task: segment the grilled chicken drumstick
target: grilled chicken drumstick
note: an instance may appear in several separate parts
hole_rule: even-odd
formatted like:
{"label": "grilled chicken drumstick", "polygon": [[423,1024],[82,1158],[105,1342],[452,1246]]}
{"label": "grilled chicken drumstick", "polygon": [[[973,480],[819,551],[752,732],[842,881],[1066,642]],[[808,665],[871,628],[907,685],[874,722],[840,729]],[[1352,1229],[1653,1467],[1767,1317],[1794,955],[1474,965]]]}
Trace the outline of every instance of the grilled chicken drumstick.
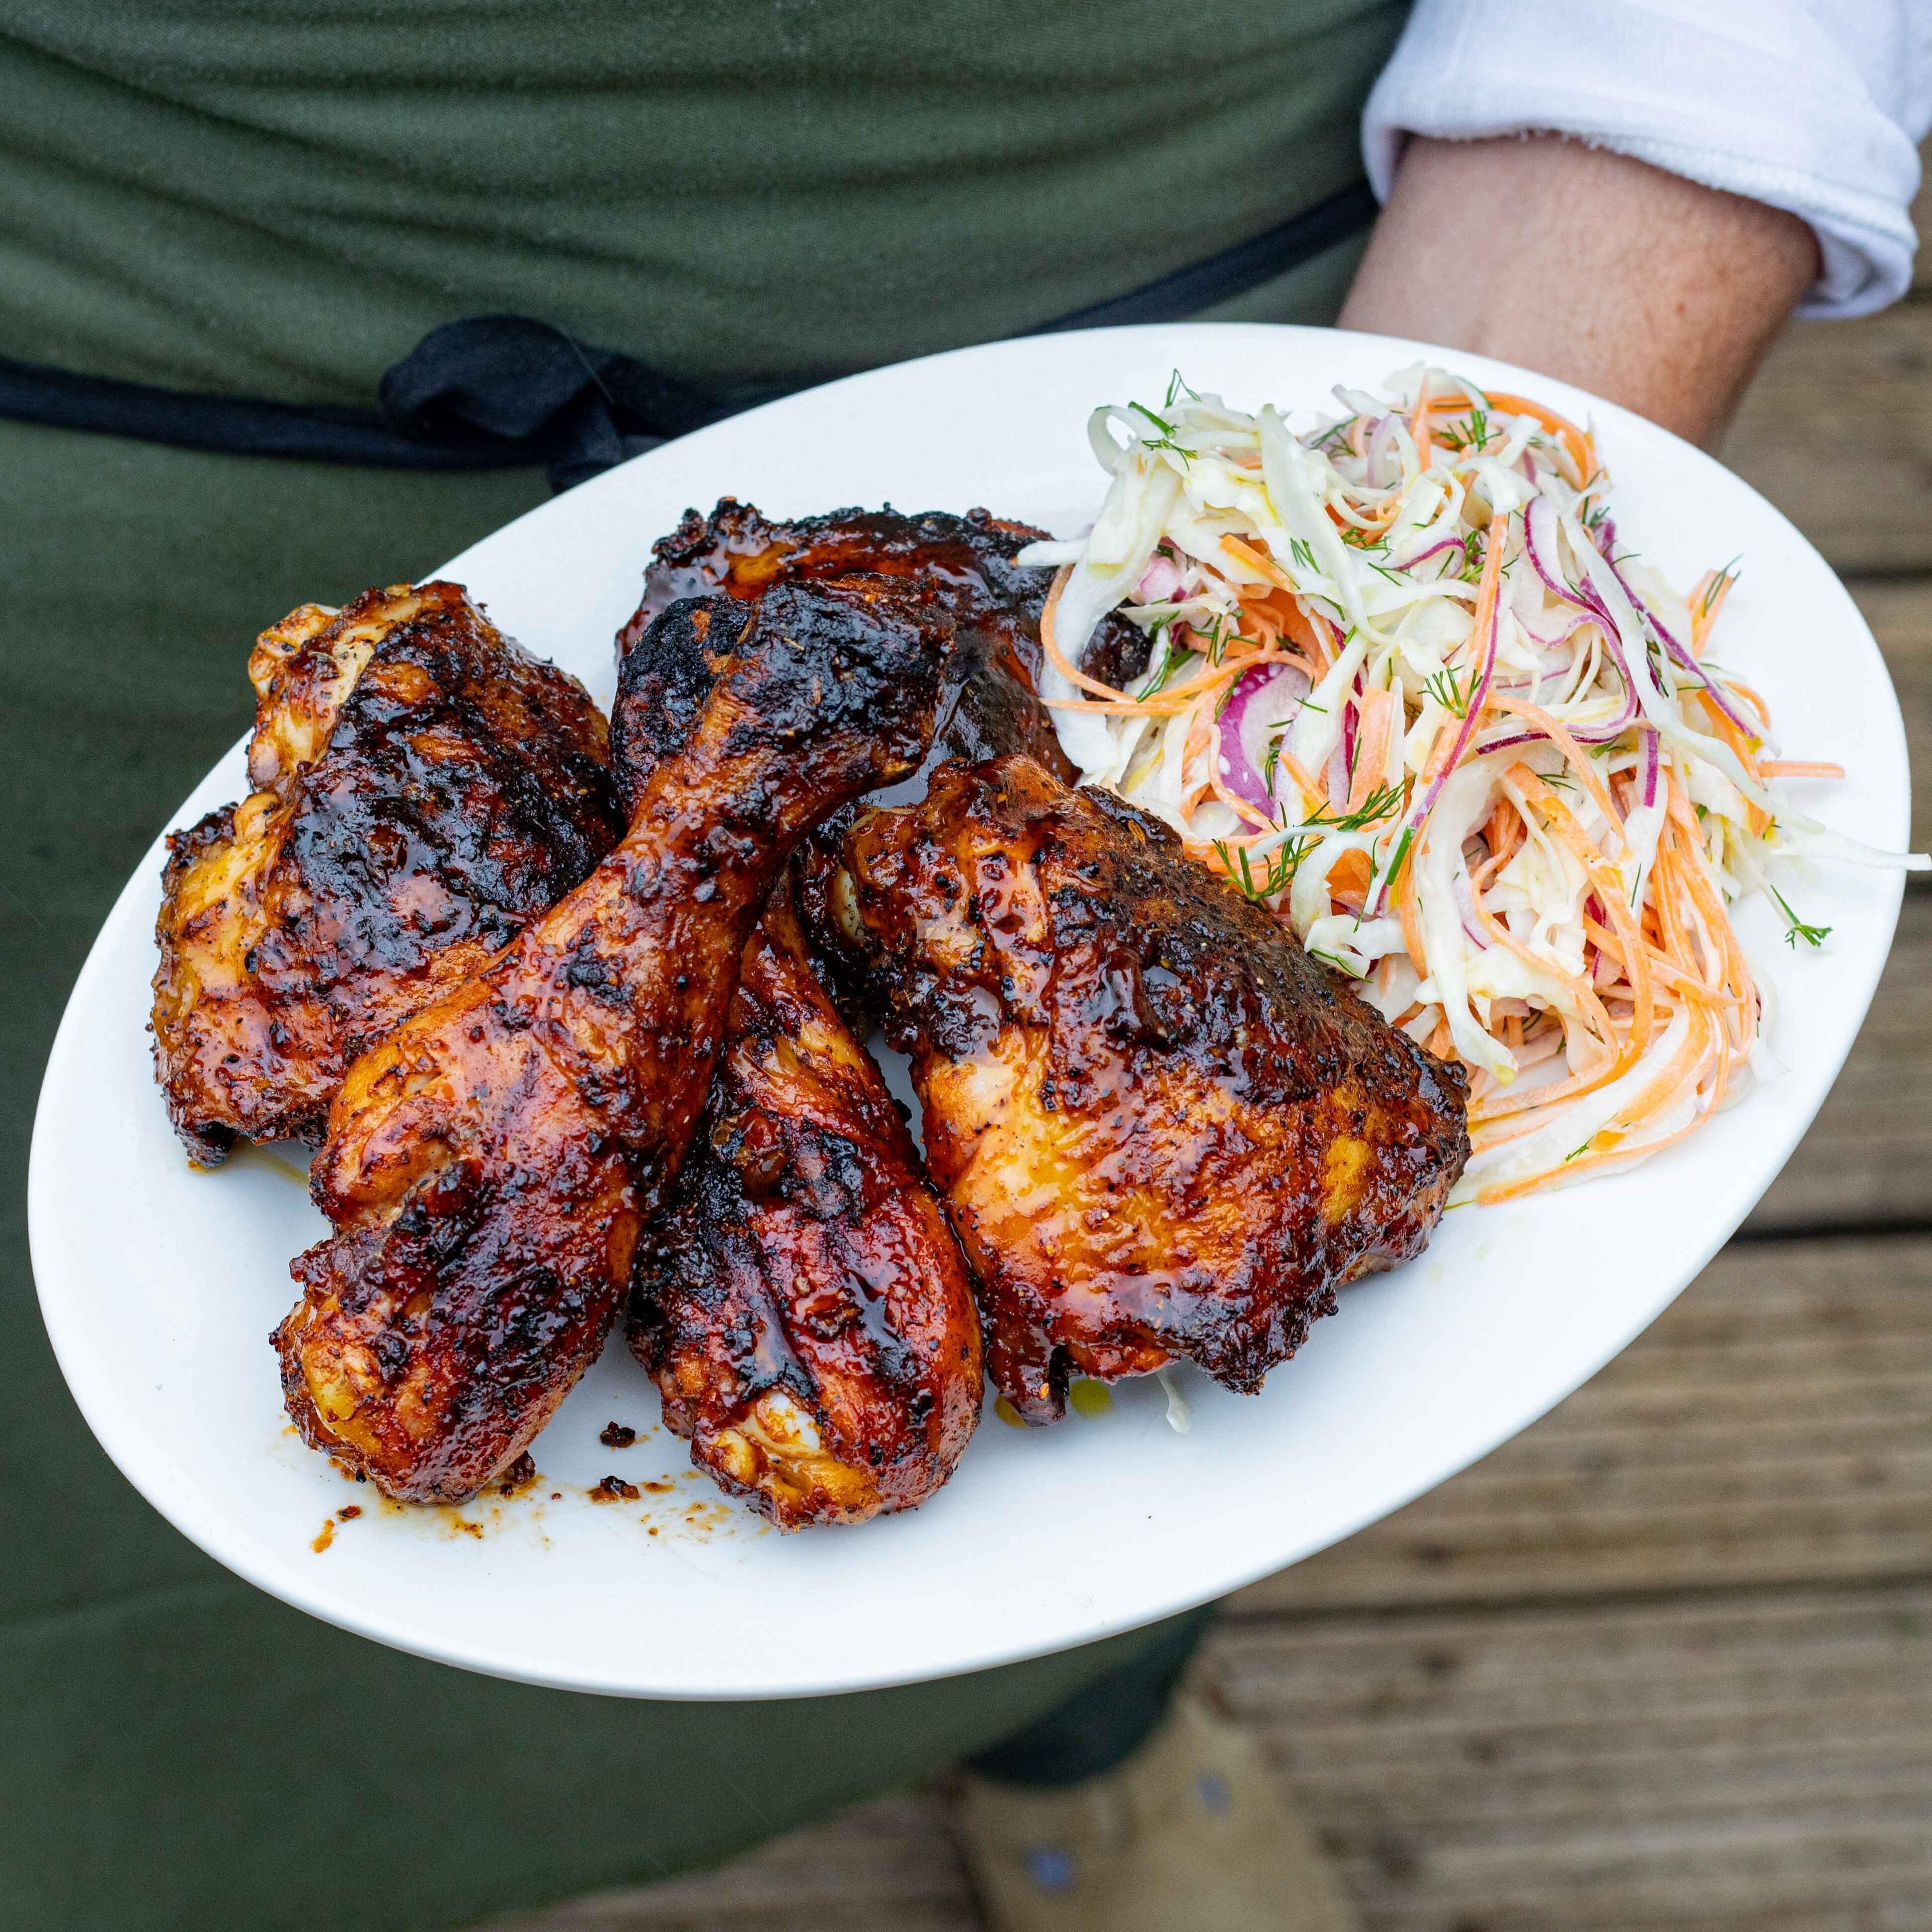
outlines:
{"label": "grilled chicken drumstick", "polygon": [[979,1316],[957,1242],[876,1064],[853,1037],[814,976],[782,882],[748,946],[706,1112],[668,1210],[647,1229],[638,1253],[631,1346],[660,1385],[668,1424],[692,1442],[693,1460],[782,1527],[858,1520],[921,1503],[947,1479],[977,1425],[982,1381]]}
{"label": "grilled chicken drumstick", "polygon": [[584,878],[619,836],[604,722],[578,682],[503,638],[452,583],[368,590],[338,613],[306,604],[261,636],[249,663],[259,701],[248,763],[253,794],[170,839],[153,1016],[156,1068],[176,1130],[196,1163],[218,1164],[241,1136],[260,1139],[316,1136],[348,1063],[400,1022],[472,973]]}
{"label": "grilled chicken drumstick", "polygon": [[276,1334],[288,1406],[307,1439],[362,1469],[392,1496],[448,1501],[467,1496],[519,1455],[598,1351],[628,1280],[638,1233],[673,1180],[704,1100],[749,930],[796,841],[831,808],[912,768],[929,735],[946,620],[910,589],[856,584],[778,590],[752,609],[724,597],[673,606],[627,662],[620,699],[652,758],[626,837],[578,890],[528,929],[499,962],[410,1019],[349,1070],[310,1186],[338,1232],[292,1264],[304,1295]]}
{"label": "grilled chicken drumstick", "polygon": [[1071,790],[1028,758],[942,766],[919,806],[862,812],[843,840],[850,885],[829,896],[854,966],[885,1010],[886,1035],[912,1057],[928,1162],[980,1280],[988,1366],[996,1385],[1030,1420],[1057,1419],[1071,1372],[1106,1378],[1151,1370],[1178,1355],[1245,1392],[1298,1346],[1340,1285],[1420,1250],[1468,1155],[1462,1078],[1399,1033],[1307,954],[1279,921],[1189,860],[1171,832],[1103,792]]}
{"label": "grilled chicken drumstick", "polygon": [[[983,1386],[978,1315],[956,1240],[878,1066],[852,1035],[813,973],[786,882],[781,881],[748,945],[707,1108],[668,1208],[647,1229],[638,1252],[629,1329],[632,1350],[659,1384],[668,1425],[692,1442],[692,1460],[783,1528],[855,1521],[918,1504],[946,1480],[976,1425]],[[614,727],[614,770],[621,790],[634,798],[650,772],[652,755],[620,699]],[[659,585],[647,580],[646,608],[658,608]]]}

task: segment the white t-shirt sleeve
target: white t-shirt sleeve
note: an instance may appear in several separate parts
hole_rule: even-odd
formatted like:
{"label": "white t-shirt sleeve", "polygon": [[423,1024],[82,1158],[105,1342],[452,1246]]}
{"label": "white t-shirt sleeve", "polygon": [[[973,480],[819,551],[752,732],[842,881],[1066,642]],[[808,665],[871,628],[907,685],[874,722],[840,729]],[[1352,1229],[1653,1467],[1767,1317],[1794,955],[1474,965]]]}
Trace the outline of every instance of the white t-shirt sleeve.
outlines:
{"label": "white t-shirt sleeve", "polygon": [[1419,0],[1364,113],[1363,145],[1371,184],[1385,200],[1407,135],[1467,140],[1532,130],[1562,133],[1801,216],[1819,237],[1823,271],[1798,312],[1813,317],[1856,316],[1884,306],[1910,286],[1916,242],[1908,210],[1920,179],[1916,145],[1932,125],[1932,6],[1925,0]]}

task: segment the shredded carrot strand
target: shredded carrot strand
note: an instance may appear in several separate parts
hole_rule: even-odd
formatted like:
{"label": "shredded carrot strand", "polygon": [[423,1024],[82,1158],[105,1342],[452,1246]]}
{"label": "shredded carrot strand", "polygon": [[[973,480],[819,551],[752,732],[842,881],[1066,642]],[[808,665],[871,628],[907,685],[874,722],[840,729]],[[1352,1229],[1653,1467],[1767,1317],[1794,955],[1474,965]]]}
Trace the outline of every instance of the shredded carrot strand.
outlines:
{"label": "shredded carrot strand", "polygon": [[1550,713],[1530,702],[1504,694],[1491,693],[1489,706],[1521,718],[1545,736],[1562,752],[1568,763],[1584,783],[1607,821],[1622,830],[1624,816],[1614,802],[1595,766],[1571,734]]}
{"label": "shredded carrot strand", "polygon": [[1624,894],[1625,890],[1621,877],[1590,840],[1568,807],[1528,766],[1519,762],[1510,768],[1506,777],[1544,815],[1546,826],[1554,831],[1584,867],[1600,901],[1611,914],[1613,926],[1624,937],[1634,976],[1632,982],[1636,1003],[1630,1038],[1633,1052],[1640,1054],[1648,1042],[1654,1017],[1654,992],[1639,927]]}

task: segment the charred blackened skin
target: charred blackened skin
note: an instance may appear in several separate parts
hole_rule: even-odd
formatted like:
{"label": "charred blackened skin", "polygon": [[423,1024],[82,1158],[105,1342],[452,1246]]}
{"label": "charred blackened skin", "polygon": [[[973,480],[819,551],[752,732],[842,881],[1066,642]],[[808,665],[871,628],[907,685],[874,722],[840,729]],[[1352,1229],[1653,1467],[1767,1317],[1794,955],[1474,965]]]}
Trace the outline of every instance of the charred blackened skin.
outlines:
{"label": "charred blackened skin", "polygon": [[169,840],[153,1018],[156,1068],[175,1126],[194,1161],[218,1163],[239,1138],[314,1137],[349,1062],[406,1018],[478,969],[590,873],[622,829],[608,776],[605,724],[581,686],[501,635],[452,583],[368,590],[338,613],[304,605],[261,637],[249,662],[259,700],[248,766],[254,793]]}
{"label": "charred blackened skin", "polygon": [[[710,1099],[670,1210],[652,1226],[640,1250],[632,1306],[631,1345],[660,1384],[668,1424],[692,1441],[693,1461],[782,1527],[848,1522],[917,1504],[946,1480],[977,1423],[982,1382],[979,1322],[958,1245],[880,1075],[814,976],[787,889],[782,882],[748,945]],[[620,700],[614,766],[625,796],[638,797],[663,748]],[[1006,671],[997,671],[993,693],[1039,708]],[[935,575],[940,598],[956,615],[962,601],[956,582]],[[959,712],[956,646],[941,708]],[[848,550],[836,582],[862,560]],[[770,576],[759,595],[788,580]]]}
{"label": "charred blackened skin", "polygon": [[628,1282],[638,1234],[675,1179],[709,1085],[744,946],[760,909],[800,837],[835,806],[913,768],[928,738],[950,622],[913,586],[784,586],[752,608],[724,597],[674,604],[626,662],[619,697],[633,728],[658,749],[625,838],[574,892],[529,928],[497,962],[411,1018],[348,1070],[312,1174],[312,1192],[338,1232],[292,1264],[304,1294],[276,1335],[288,1407],[307,1439],[368,1472],[388,1495],[413,1500],[460,1500],[515,1460],[599,1348]]}
{"label": "charred blackened skin", "polygon": [[[1039,621],[1054,572],[1014,561],[1021,550],[1048,533],[975,508],[964,515],[847,508],[791,522],[770,520],[754,507],[724,498],[707,519],[689,509],[676,531],[656,543],[640,606],[618,640],[620,657],[652,618],[677,597],[718,590],[752,601],[777,583],[828,580],[856,574],[914,578],[930,585],[955,621],[958,640],[942,693],[929,765],[951,758],[975,760],[1024,751],[1062,776],[1072,778],[1046,710],[1034,696],[1042,658]],[[1138,627],[1110,613],[1087,648],[1082,668],[1115,686],[1140,674],[1148,664],[1148,640]]]}
{"label": "charred blackened skin", "polygon": [[912,1057],[928,1161],[980,1281],[992,1378],[1028,1420],[1057,1419],[1072,1373],[1109,1378],[1190,1358],[1231,1388],[1247,1392],[1299,1346],[1340,1285],[1420,1252],[1468,1155],[1463,1078],[1386,1023],[1274,919],[1187,859],[1172,832],[1104,793],[1070,789],[1030,759],[1018,756],[937,771],[922,804],[862,813],[845,836],[842,944],[886,1006],[887,1036]]}
{"label": "charred blackened skin", "polygon": [[[1042,657],[1039,621],[1054,573],[1017,563],[1019,551],[1048,533],[976,508],[964,515],[846,509],[790,522],[770,520],[754,507],[724,498],[707,518],[690,509],[675,532],[656,542],[638,610],[618,638],[620,660],[654,616],[679,596],[718,590],[752,602],[780,583],[833,580],[855,572],[915,578],[930,586],[956,622],[956,643],[941,689],[932,743],[919,771],[882,802],[922,796],[931,770],[943,762],[1025,753],[1070,783],[1077,775],[1061,749],[1051,714],[1035,694]],[[830,817],[804,844],[796,866],[799,910],[817,968],[850,1022],[863,1034],[877,1024],[877,1003],[820,944],[834,915],[840,844],[854,807]],[[1112,613],[1099,628],[1083,662],[1092,674],[1119,684],[1145,669],[1148,644],[1138,628]],[[614,761],[620,776],[634,760],[620,714],[615,724]]]}
{"label": "charred blackened skin", "polygon": [[950,1476],[977,1424],[982,1382],[979,1318],[959,1248],[878,1067],[850,1034],[814,976],[782,883],[748,945],[706,1112],[668,1210],[651,1226],[640,1246],[629,1333],[632,1348],[659,1384],[668,1425],[692,1441],[694,1461],[783,1528],[856,1521],[922,1502]]}

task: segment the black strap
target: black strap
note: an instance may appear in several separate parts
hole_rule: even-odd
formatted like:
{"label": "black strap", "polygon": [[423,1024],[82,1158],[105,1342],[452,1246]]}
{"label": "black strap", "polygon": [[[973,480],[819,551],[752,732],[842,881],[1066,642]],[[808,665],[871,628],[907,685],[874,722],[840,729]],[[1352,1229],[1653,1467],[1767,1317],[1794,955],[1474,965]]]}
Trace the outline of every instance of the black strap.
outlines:
{"label": "black strap", "polygon": [[[381,379],[379,410],[194,394],[0,358],[0,417],[190,448],[400,469],[464,470],[546,465],[559,491],[670,439],[788,392],[771,386],[702,391],[619,352],[583,344],[554,326],[525,316],[474,318],[437,328]],[[1131,292],[1039,326],[1031,333],[1181,320],[1280,277],[1370,225],[1377,206],[1366,182],[1358,182],[1262,234]]]}

